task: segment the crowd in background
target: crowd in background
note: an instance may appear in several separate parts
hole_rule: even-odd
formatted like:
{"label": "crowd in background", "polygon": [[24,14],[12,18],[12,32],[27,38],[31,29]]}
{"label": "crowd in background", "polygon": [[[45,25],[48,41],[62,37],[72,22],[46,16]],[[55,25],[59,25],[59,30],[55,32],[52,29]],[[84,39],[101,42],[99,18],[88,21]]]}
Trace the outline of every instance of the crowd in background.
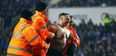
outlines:
{"label": "crowd in background", "polygon": [[106,25],[102,25],[102,24],[97,25],[93,24],[93,22],[91,20],[87,23],[86,24],[84,20],[83,19],[79,26],[76,27],[78,34],[81,40],[81,44],[79,48],[77,48],[76,53],[75,55],[78,56],[116,56],[116,47],[115,49],[116,45],[116,28],[115,25],[116,27],[116,22],[112,21],[113,22],[109,23],[109,27],[106,27]]}
{"label": "crowd in background", "polygon": [[[81,44],[79,48],[77,48],[76,52],[75,50],[75,55],[78,56],[116,56],[116,22],[112,20],[112,21],[108,26],[107,28],[106,25],[98,24],[100,25],[93,24],[93,22],[91,20],[87,23],[85,23],[84,18],[81,23],[77,26],[74,26],[75,30],[76,29],[79,36],[81,40]],[[19,16],[20,13],[22,9],[27,8],[31,10],[35,9],[34,8],[34,1],[32,0],[0,0],[0,55],[1,55],[5,54],[5,50],[6,50],[8,42],[12,34],[12,31],[14,27],[18,20]],[[106,4],[108,6],[112,6],[116,5],[116,0],[59,0],[57,4],[56,2],[50,5],[50,7],[76,7],[80,6],[79,7],[83,6],[87,7],[92,6],[101,6],[102,4]],[[51,3],[50,1],[49,3]]]}
{"label": "crowd in background", "polygon": [[49,0],[52,2],[48,2],[51,4],[50,7],[88,7],[101,6],[115,6],[116,4],[116,0]]}

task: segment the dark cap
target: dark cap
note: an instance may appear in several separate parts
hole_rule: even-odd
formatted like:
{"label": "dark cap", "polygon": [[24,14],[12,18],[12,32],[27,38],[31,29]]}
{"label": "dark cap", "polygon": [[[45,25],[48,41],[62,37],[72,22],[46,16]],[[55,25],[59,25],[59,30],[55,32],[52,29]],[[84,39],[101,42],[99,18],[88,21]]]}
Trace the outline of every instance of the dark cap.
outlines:
{"label": "dark cap", "polygon": [[24,9],[21,13],[21,17],[22,17],[28,20],[32,20],[29,18],[33,15],[32,12],[26,9]]}
{"label": "dark cap", "polygon": [[37,11],[41,11],[45,10],[47,6],[46,3],[42,2],[38,2],[40,3],[36,4],[36,9]]}

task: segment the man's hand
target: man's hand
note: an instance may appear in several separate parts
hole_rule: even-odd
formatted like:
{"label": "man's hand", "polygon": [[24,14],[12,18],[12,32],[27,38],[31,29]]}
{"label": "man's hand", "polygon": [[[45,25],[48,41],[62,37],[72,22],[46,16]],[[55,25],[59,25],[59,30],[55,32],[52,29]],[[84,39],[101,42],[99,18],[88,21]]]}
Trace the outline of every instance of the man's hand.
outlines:
{"label": "man's hand", "polygon": [[79,47],[80,45],[80,39],[78,39],[74,38],[73,41],[75,43],[76,47]]}
{"label": "man's hand", "polygon": [[44,45],[46,46],[43,48],[47,53],[48,48],[49,50],[50,44],[50,43]]}
{"label": "man's hand", "polygon": [[48,38],[53,39],[55,35],[54,33],[50,32],[49,31],[49,35]]}

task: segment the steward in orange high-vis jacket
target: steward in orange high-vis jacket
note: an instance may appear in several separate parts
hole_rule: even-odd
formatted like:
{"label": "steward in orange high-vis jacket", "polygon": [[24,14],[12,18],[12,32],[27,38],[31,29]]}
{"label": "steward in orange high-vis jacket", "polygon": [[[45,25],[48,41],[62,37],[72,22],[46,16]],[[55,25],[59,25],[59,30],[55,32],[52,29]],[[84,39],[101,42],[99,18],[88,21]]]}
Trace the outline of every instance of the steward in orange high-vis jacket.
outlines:
{"label": "steward in orange high-vis jacket", "polygon": [[12,37],[9,43],[9,45],[7,51],[7,56],[33,56],[33,53],[32,48],[36,46],[36,45],[41,46],[45,46],[41,43],[44,43],[41,38],[37,33],[31,24],[32,24],[31,20],[31,16],[32,16],[31,12],[27,10],[23,10],[23,12],[22,12],[20,20],[15,27],[13,33]]}
{"label": "steward in orange high-vis jacket", "polygon": [[[40,2],[36,5],[36,9],[35,13],[32,18],[33,23],[31,24],[33,25],[35,29],[41,37],[42,40],[46,42],[45,47],[44,45],[44,50],[43,47],[38,47],[38,46],[34,48],[33,47],[34,53],[34,55],[37,56],[46,56],[46,53],[50,45],[51,44],[45,41],[49,38],[47,37],[51,37],[52,38],[54,34],[48,31],[46,25],[49,20],[48,19],[46,13],[47,15],[47,8],[46,10],[47,5],[45,3],[41,2]],[[44,43],[43,42],[43,44],[44,44]],[[45,50],[45,48],[46,48],[46,49]]]}

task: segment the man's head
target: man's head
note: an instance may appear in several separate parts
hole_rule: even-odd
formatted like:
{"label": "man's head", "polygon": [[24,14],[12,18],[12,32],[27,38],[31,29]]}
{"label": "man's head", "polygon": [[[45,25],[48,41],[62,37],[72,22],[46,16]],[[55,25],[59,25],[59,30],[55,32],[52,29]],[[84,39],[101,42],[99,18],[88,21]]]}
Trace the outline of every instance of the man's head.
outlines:
{"label": "man's head", "polygon": [[68,26],[72,26],[74,24],[73,19],[74,18],[70,15]]}
{"label": "man's head", "polygon": [[36,10],[40,12],[41,12],[46,15],[47,13],[47,7],[46,3],[42,2],[38,2],[38,4],[36,4]]}
{"label": "man's head", "polygon": [[69,22],[70,17],[68,13],[60,13],[59,18],[60,23],[59,21],[59,23],[64,26],[66,26]]}
{"label": "man's head", "polygon": [[25,18],[27,20],[31,21],[31,16],[33,15],[32,12],[26,9],[24,9],[21,13],[21,17]]}

